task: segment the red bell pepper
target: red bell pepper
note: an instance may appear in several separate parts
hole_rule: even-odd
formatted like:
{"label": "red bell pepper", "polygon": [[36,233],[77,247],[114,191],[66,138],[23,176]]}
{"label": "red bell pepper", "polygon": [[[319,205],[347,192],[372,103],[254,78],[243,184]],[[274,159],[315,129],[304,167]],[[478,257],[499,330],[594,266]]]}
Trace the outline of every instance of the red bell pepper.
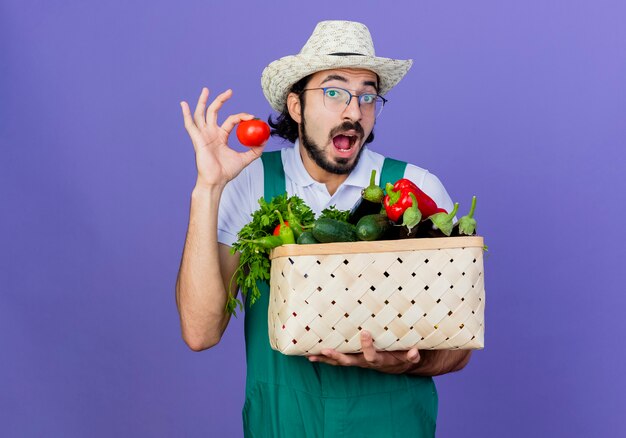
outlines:
{"label": "red bell pepper", "polygon": [[444,209],[437,207],[436,203],[431,198],[408,179],[403,178],[397,181],[395,184],[387,183],[386,188],[387,195],[383,199],[385,210],[390,220],[397,221],[401,218],[403,214],[412,204],[410,193],[414,194],[417,200],[418,207],[424,219],[438,212],[447,212]]}

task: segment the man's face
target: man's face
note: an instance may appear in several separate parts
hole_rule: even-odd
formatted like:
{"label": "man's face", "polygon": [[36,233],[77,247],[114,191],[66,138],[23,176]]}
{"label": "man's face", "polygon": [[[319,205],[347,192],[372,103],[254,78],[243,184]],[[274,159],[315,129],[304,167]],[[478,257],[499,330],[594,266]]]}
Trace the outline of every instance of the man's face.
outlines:
{"label": "man's face", "polygon": [[[335,174],[349,174],[357,164],[363,149],[363,144],[373,129],[375,121],[375,115],[362,113],[357,98],[353,97],[349,105],[342,111],[334,112],[324,107],[324,96],[322,90],[308,90],[306,95],[304,109],[300,125],[300,138],[303,146],[312,160],[320,167],[326,171]],[[306,89],[328,87],[338,87],[348,90],[354,95],[360,95],[366,93],[377,93],[377,75],[371,71],[360,69],[337,69],[318,72],[311,77]]]}

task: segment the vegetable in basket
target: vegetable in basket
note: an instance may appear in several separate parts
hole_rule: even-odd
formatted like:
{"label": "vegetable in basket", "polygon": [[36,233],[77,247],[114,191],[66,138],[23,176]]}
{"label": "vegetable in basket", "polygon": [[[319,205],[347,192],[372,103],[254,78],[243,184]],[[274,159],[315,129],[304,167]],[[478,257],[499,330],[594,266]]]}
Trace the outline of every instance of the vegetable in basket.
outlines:
{"label": "vegetable in basket", "polygon": [[[281,227],[282,225],[280,223],[276,225],[272,234],[274,235],[272,236],[279,236],[280,234]],[[287,226],[289,226],[289,221],[284,221],[284,225]]]}
{"label": "vegetable in basket", "polygon": [[392,224],[386,214],[377,213],[379,214],[372,214],[364,216],[360,219],[356,225],[356,235],[359,240],[367,241],[380,240],[389,237],[389,232],[392,228]]}
{"label": "vegetable in basket", "polygon": [[476,205],[476,196],[473,196],[472,201],[471,207],[468,215],[461,217],[456,225],[458,225],[458,230],[459,234],[471,235],[475,234],[476,228],[476,221],[473,217]]}
{"label": "vegetable in basket", "polygon": [[305,231],[299,236],[297,240],[297,244],[316,244],[321,242],[317,241],[313,235],[312,231],[308,230],[306,231]]}
{"label": "vegetable in basket", "polygon": [[270,250],[284,244],[283,240],[280,236],[276,235],[272,235],[270,236],[266,236],[252,240],[246,239],[242,239],[242,242],[250,244],[254,246],[257,246],[264,249]]}
{"label": "vegetable in basket", "polygon": [[357,241],[355,226],[346,222],[340,220],[329,218],[320,218],[314,222],[311,230],[314,238],[321,243],[344,242],[352,242]]}
{"label": "vegetable in basket", "polygon": [[410,235],[412,230],[419,224],[422,218],[422,214],[419,208],[419,204],[415,194],[411,192],[409,195],[413,204],[403,212],[403,219],[402,226],[406,226],[408,230],[408,234]]}
{"label": "vegetable in basket", "polygon": [[437,228],[442,233],[446,236],[450,237],[454,225],[453,220],[458,210],[459,204],[455,202],[452,212],[448,213],[442,212],[434,214],[428,218]]}
{"label": "vegetable in basket", "polygon": [[285,223],[281,214],[280,211],[276,210],[276,213],[280,221],[278,235],[281,239],[283,244],[296,244],[294,233],[292,229],[287,222]]}
{"label": "vegetable in basket", "polygon": [[361,193],[361,196],[350,212],[349,220],[348,221],[353,224],[357,224],[359,220],[365,216],[372,214],[379,214],[381,211],[384,194],[382,188],[375,184],[375,180],[376,170],[374,169],[371,174],[370,182],[369,186],[363,189]]}
{"label": "vegetable in basket", "polygon": [[[240,252],[240,258],[238,267],[231,280],[236,282],[244,296],[248,296],[251,305],[260,297],[260,291],[257,284],[258,280],[265,281],[269,280],[271,263],[268,256],[271,249],[281,245],[283,241],[280,236],[273,236],[272,232],[280,221],[277,211],[282,216],[288,216],[290,207],[297,223],[303,226],[310,226],[313,222],[315,217],[312,211],[300,197],[294,196],[288,197],[287,192],[274,198],[269,202],[263,198],[259,199],[259,209],[254,212],[250,221],[238,232],[238,239],[231,248],[231,253]],[[229,313],[236,314],[236,308],[243,309],[243,302],[229,294],[226,309]]]}
{"label": "vegetable in basket", "polygon": [[[472,205],[469,214],[463,217],[453,227],[453,220],[458,210],[458,203],[454,203],[454,210],[448,214],[445,210],[437,207],[434,201],[407,179],[401,179],[393,185],[387,184],[388,194],[384,199],[386,213],[378,213],[363,216],[356,225],[349,223],[351,211],[339,210],[334,206],[325,209],[317,220],[311,209],[297,196],[288,197],[286,193],[273,199],[269,204],[263,198],[259,199],[260,208],[252,214],[252,220],[242,228],[238,234],[238,241],[234,243],[231,252],[241,252],[239,265],[231,281],[236,281],[244,296],[250,293],[249,301],[252,305],[260,295],[257,280],[269,281],[271,264],[268,257],[271,250],[283,244],[315,244],[319,243],[367,241],[398,238],[419,237],[439,237],[463,234],[471,235],[475,234],[476,222],[473,216],[477,199],[473,196]],[[243,308],[242,302],[230,295],[227,304],[227,312],[234,314],[237,307]],[[402,226],[392,225],[402,217]],[[435,213],[427,216],[434,209]]]}
{"label": "vegetable in basket", "polygon": [[300,237],[304,230],[304,228],[299,219],[297,214],[293,210],[291,207],[291,202],[287,206],[287,220],[284,222],[289,225],[293,231],[294,236],[296,240]]}
{"label": "vegetable in basket", "polygon": [[401,218],[405,210],[413,204],[409,194],[413,193],[417,199],[418,203],[418,207],[425,218],[440,212],[447,212],[443,209],[438,207],[434,201],[411,181],[404,178],[397,181],[395,184],[387,183],[386,188],[387,195],[384,197],[383,202],[387,214],[390,219],[395,222]]}
{"label": "vegetable in basket", "polygon": [[318,219],[328,218],[336,220],[343,222],[349,222],[349,218],[350,212],[349,210],[340,210],[336,208],[337,207],[333,205],[329,207],[322,210]]}

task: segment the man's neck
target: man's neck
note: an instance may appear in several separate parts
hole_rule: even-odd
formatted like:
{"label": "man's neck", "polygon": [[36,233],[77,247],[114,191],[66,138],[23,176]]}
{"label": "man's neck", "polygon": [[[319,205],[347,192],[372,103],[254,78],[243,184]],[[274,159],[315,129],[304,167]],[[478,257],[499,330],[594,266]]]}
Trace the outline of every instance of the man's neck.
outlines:
{"label": "man's neck", "polygon": [[328,192],[332,197],[339,187],[347,178],[349,174],[342,175],[329,172],[321,168],[310,158],[303,145],[300,142],[299,147],[299,153],[305,169],[314,180],[326,185]]}

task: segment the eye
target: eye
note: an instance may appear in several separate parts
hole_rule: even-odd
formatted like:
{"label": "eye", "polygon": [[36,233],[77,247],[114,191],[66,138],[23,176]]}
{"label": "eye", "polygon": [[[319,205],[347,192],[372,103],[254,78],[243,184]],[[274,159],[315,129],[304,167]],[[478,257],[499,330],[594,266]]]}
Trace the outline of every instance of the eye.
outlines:
{"label": "eye", "polygon": [[364,104],[371,104],[375,103],[376,99],[377,96],[373,94],[365,94],[361,96],[361,103]]}
{"label": "eye", "polygon": [[326,89],[325,95],[329,98],[334,99],[341,99],[344,93],[341,90],[333,88],[328,88],[330,89]]}

